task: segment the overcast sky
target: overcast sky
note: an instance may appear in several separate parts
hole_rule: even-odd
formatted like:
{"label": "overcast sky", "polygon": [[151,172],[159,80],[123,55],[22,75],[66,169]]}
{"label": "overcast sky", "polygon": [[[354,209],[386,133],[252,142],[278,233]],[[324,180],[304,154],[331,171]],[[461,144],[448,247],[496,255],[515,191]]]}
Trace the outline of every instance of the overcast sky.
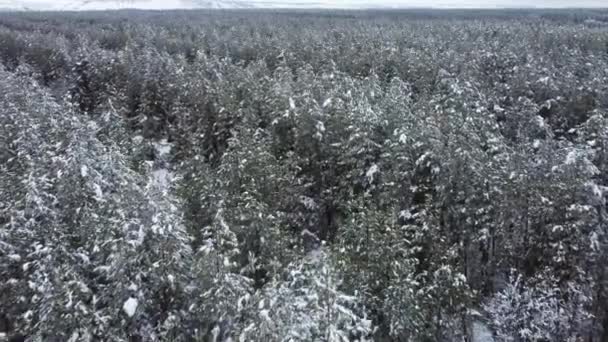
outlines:
{"label": "overcast sky", "polygon": [[386,0],[374,1],[342,0],[346,3],[352,2],[361,3],[383,3],[395,6],[421,6],[444,7],[608,7],[608,0]]}
{"label": "overcast sky", "polygon": [[60,9],[66,7],[71,7],[75,4],[89,3],[89,7],[106,8],[189,8],[195,1],[214,3],[230,2],[231,1],[247,3],[253,3],[260,7],[260,3],[272,4],[270,7],[314,7],[339,8],[399,7],[473,8],[530,7],[552,7],[556,8],[571,7],[608,7],[608,0],[377,0],[373,1],[357,0],[106,0],[0,0],[0,7],[28,7],[42,9]]}

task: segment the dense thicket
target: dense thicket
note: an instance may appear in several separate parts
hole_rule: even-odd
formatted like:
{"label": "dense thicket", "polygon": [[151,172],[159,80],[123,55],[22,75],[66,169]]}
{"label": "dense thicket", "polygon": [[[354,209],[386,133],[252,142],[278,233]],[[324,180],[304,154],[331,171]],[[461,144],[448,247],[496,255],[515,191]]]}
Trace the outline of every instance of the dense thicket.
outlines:
{"label": "dense thicket", "polygon": [[3,13],[0,19],[0,329],[36,341],[480,341],[483,335],[498,341],[608,341],[608,225],[606,221],[608,173],[608,11],[584,11],[240,12],[236,11],[55,13]]}

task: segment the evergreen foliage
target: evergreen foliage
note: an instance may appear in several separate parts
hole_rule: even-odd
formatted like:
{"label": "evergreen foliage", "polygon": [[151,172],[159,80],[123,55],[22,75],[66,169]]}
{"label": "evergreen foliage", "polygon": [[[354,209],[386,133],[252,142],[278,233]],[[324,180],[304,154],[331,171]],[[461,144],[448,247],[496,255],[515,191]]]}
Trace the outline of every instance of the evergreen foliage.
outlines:
{"label": "evergreen foliage", "polygon": [[212,11],[61,13],[0,13],[0,331],[30,341],[329,341],[477,341],[479,326],[487,327],[494,341],[608,341],[608,234],[606,197],[608,193],[608,14],[605,10],[540,11],[419,11],[393,12]]}

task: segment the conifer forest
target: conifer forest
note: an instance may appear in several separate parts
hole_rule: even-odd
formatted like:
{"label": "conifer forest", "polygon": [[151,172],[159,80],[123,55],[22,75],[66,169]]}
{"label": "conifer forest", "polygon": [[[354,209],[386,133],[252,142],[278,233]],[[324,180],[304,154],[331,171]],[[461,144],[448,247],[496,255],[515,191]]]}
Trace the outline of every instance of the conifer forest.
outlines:
{"label": "conifer forest", "polygon": [[398,11],[240,10],[53,12],[0,12],[0,341],[55,342],[367,342],[608,342],[608,10],[417,10]]}

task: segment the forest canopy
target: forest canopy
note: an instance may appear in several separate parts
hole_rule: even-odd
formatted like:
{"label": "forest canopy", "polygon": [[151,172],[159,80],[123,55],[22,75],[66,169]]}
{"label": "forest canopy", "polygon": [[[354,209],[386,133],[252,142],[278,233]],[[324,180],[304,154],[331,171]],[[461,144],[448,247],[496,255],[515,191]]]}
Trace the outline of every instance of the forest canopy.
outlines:
{"label": "forest canopy", "polygon": [[606,197],[608,193],[608,10],[234,11],[0,13],[0,332],[18,341],[243,341],[484,341],[608,341],[608,231]]}

